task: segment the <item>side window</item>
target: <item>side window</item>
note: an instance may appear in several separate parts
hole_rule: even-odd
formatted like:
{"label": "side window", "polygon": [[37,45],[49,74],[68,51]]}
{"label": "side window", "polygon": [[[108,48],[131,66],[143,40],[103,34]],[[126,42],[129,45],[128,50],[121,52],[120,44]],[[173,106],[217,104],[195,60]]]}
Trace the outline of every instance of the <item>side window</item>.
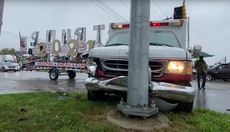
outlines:
{"label": "side window", "polygon": [[228,65],[221,65],[217,67],[220,69],[228,69]]}
{"label": "side window", "polygon": [[221,66],[218,66],[218,69],[223,69],[223,65],[219,65]]}

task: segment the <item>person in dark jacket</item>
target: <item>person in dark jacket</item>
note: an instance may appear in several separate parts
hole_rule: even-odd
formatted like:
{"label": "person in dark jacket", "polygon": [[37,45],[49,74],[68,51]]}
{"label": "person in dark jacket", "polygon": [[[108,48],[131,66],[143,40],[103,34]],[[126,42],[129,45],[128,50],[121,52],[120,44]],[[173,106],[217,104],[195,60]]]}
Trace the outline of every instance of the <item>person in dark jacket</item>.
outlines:
{"label": "person in dark jacket", "polygon": [[202,87],[205,91],[206,76],[207,74],[207,65],[203,58],[203,56],[200,56],[198,61],[195,62],[195,68],[197,71],[197,78],[198,88],[201,89],[200,84],[200,80],[202,76],[203,83],[202,81]]}

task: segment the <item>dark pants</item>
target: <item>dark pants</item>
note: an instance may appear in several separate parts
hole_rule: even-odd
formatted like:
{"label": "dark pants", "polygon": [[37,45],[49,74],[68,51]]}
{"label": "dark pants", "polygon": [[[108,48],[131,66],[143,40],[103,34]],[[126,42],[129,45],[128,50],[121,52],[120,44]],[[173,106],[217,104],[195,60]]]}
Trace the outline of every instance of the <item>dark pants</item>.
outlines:
{"label": "dark pants", "polygon": [[200,82],[201,76],[203,81],[202,84],[202,88],[206,87],[205,86],[206,80],[206,74],[202,73],[204,74],[197,74],[197,78],[198,88],[200,88]]}

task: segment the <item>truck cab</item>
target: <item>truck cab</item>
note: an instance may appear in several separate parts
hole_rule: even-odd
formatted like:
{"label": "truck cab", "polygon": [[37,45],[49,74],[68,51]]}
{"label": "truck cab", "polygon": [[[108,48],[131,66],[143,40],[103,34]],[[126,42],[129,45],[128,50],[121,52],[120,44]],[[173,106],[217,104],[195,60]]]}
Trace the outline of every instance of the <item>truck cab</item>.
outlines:
{"label": "truck cab", "polygon": [[15,72],[19,70],[19,67],[18,62],[17,64],[14,60],[15,57],[16,59],[15,55],[13,59],[13,56],[11,55],[5,54],[1,54],[3,55],[0,55],[0,70],[4,72],[11,71],[15,71]]}
{"label": "truck cab", "polygon": [[[150,20],[149,43],[149,97],[153,99],[157,99],[158,104],[165,104],[159,110],[166,110],[166,107],[174,105],[173,106],[180,108],[184,111],[191,111],[193,106],[193,100],[195,96],[195,90],[190,83],[193,79],[193,75],[192,56],[198,51],[191,51],[195,53],[193,54],[186,49],[186,35],[187,23],[186,19],[179,19],[177,20],[151,21]],[[94,100],[103,99],[105,94],[119,94],[127,92],[128,60],[129,54],[129,23],[111,23],[108,32],[109,39],[105,46],[94,48],[89,52],[86,65],[89,77],[85,82],[86,89],[88,90],[88,100]]]}
{"label": "truck cab", "polygon": [[230,81],[230,63],[222,63],[217,65],[216,65],[210,68],[208,68],[207,81],[211,81],[215,79],[223,79],[225,81]]}

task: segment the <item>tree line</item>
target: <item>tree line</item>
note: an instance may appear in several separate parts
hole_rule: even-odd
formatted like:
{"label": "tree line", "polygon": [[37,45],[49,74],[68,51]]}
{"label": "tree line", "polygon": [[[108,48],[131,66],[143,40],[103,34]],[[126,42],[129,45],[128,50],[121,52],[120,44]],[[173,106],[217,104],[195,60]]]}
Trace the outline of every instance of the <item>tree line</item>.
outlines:
{"label": "tree line", "polygon": [[21,56],[18,52],[18,51],[13,48],[4,48],[0,50],[0,54],[11,54],[11,53],[15,56],[18,63],[21,61]]}

